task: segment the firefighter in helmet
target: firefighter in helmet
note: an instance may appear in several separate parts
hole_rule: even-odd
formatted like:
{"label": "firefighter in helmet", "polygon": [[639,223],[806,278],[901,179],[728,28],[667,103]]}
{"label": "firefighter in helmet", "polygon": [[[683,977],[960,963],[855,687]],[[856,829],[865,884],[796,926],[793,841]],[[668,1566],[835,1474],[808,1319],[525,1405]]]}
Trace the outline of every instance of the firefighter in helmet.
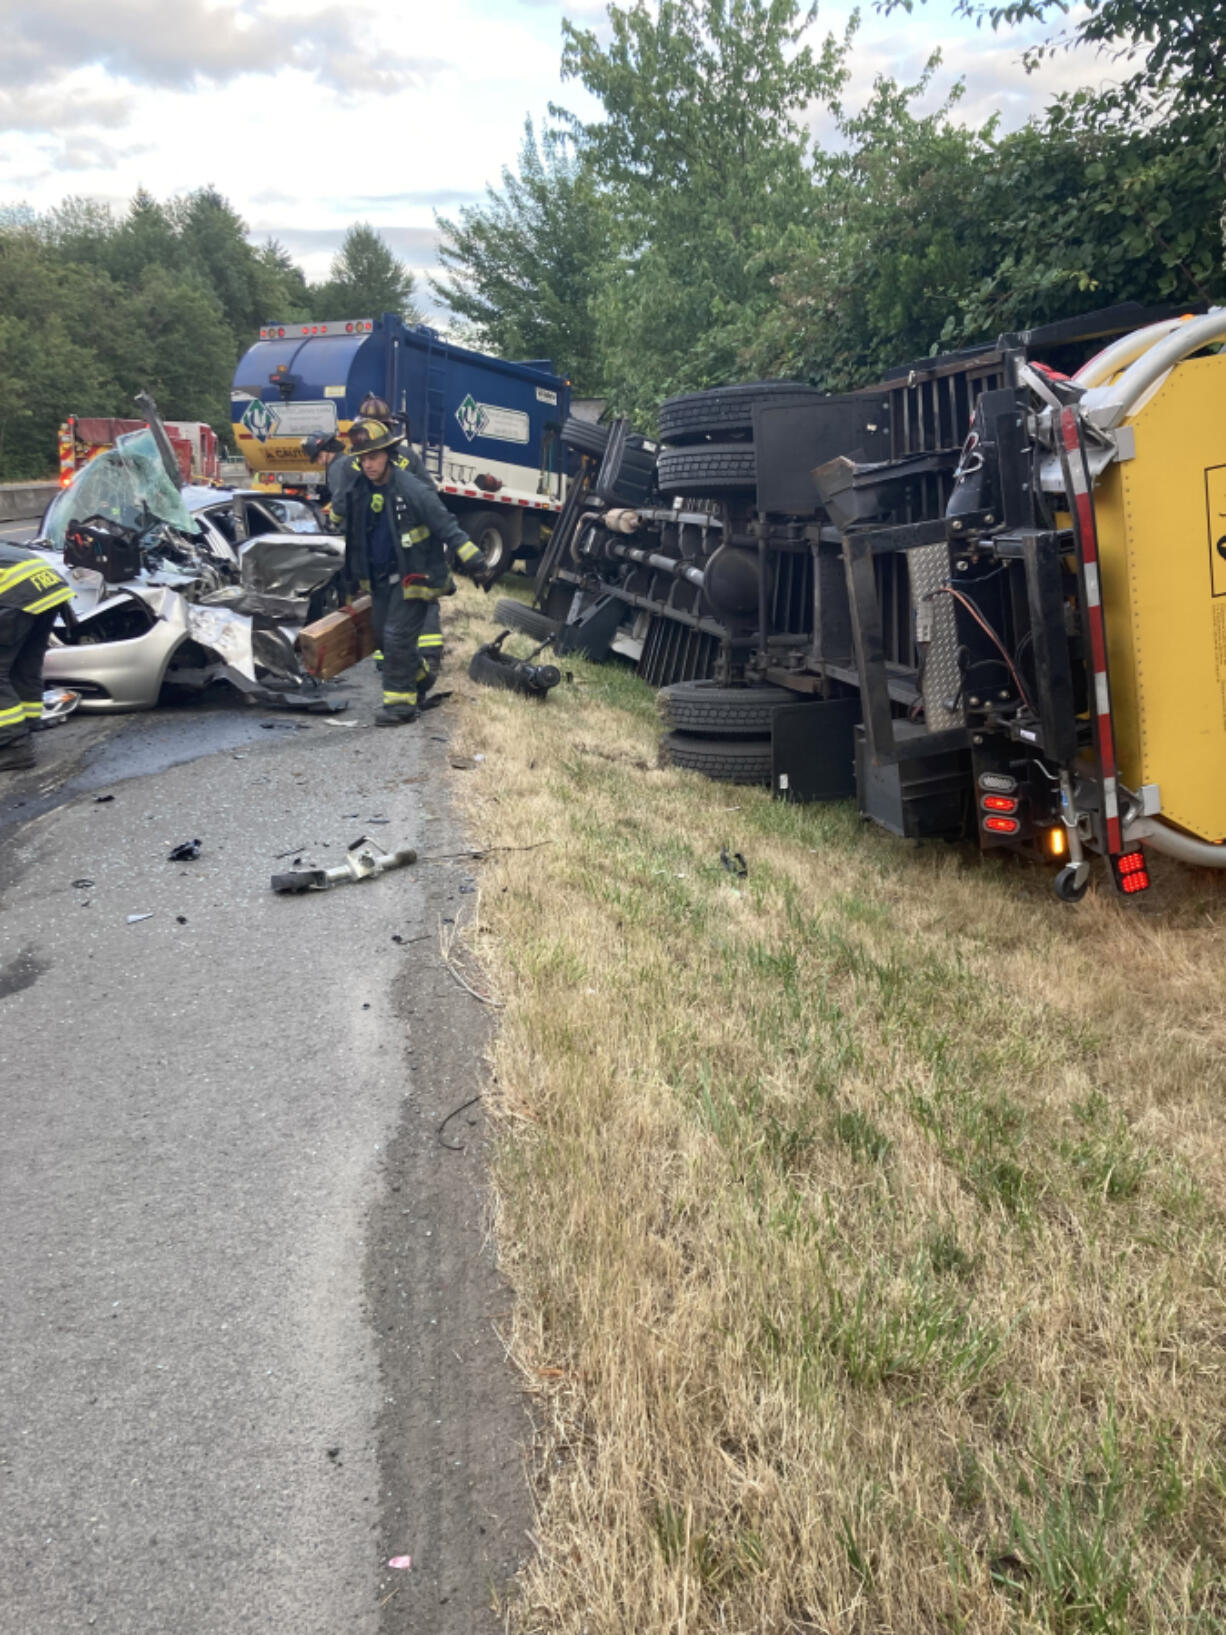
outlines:
{"label": "firefighter in helmet", "polygon": [[345,535],[345,571],[351,594],[359,589],[370,591],[375,642],[383,651],[383,706],[375,717],[377,726],[394,726],[416,720],[424,697],[437,678],[444,648],[438,600],[455,592],[447,555],[449,549],[457,566],[485,585],[486,559],[434,493],[394,460],[402,435],[399,428],[376,419],[357,422],[348,436],[359,470],[332,503]]}
{"label": "firefighter in helmet", "polygon": [[71,588],[42,556],[0,542],[0,770],[14,770],[34,766],[35,758],[32,730],[43,714],[42,664],[58,608],[73,598]]}
{"label": "firefighter in helmet", "polygon": [[301,447],[309,462],[323,467],[329,507],[333,497],[345,479],[344,466],[346,462],[344,445],[337,435],[327,433],[312,433],[302,440]]}
{"label": "firefighter in helmet", "polygon": [[[393,465],[406,471],[432,490],[438,492],[421,458],[408,440],[407,424],[394,418],[387,403],[374,395],[368,395],[361,404],[355,427],[365,420],[374,420],[401,433],[405,441],[392,454]],[[338,441],[334,438],[329,440],[340,453],[340,457],[331,458],[326,468],[329,493],[329,520],[339,526],[339,516],[334,503],[359,473],[358,455],[352,451],[344,454]],[[313,461],[317,456],[306,446],[318,440],[308,437],[302,445]],[[327,446],[319,439],[322,448]]]}
{"label": "firefighter in helmet", "polygon": [[423,461],[412,445],[409,426],[407,420],[394,416],[386,401],[370,394],[363,401],[359,409],[359,419],[372,419],[402,430],[404,441],[394,457],[396,463],[420,481],[437,491],[437,486],[431,478]]}

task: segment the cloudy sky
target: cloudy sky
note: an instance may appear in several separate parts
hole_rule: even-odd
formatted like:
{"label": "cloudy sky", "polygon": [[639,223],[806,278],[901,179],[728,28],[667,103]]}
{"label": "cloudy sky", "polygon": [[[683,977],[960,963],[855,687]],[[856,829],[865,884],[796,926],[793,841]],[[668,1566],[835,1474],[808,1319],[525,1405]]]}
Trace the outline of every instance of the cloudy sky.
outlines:
{"label": "cloudy sky", "polygon": [[[477,199],[516,155],[526,114],[542,119],[551,100],[585,113],[582,88],[558,80],[562,16],[600,27],[605,0],[388,0],[359,7],[323,0],[0,0],[6,46],[0,57],[0,202],[47,208],[70,194],[88,194],[122,207],[140,185],[161,197],[212,182],[243,212],[256,239],[275,235],[315,277],[322,277],[347,224],[368,220],[419,274],[434,265],[435,216]],[[979,121],[997,109],[1015,126],[1056,87],[1103,77],[1096,60],[1067,58],[1030,80],[1019,65],[1023,37],[980,33],[952,16],[951,0],[932,0],[909,16],[880,17],[868,6],[855,51],[852,99],[881,71],[911,77],[935,45],[944,51],[943,90],[960,74],[969,82],[962,117]],[[850,5],[824,6],[817,29],[842,29]]]}

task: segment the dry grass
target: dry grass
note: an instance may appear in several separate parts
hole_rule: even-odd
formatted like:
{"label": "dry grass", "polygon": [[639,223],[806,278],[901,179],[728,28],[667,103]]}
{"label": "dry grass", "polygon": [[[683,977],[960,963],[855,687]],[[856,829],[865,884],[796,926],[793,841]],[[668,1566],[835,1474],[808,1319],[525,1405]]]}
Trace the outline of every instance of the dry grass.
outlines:
{"label": "dry grass", "polygon": [[[794,808],[656,765],[652,695],[622,668],[565,661],[574,675],[544,706],[467,684],[454,747],[486,758],[455,781],[478,836],[492,845],[554,844],[487,864],[471,939],[506,1005],[494,1054],[497,1186],[502,1262],[517,1294],[513,1352],[538,1403],[538,1547],[512,1618],[531,1632],[1030,1631],[1226,1630],[1226,1435],[1224,883],[1157,862],[1157,889],[1139,910],[1102,893],[1069,910],[1038,872],[953,847],[909,847],[860,823],[848,806]],[[490,632],[487,603],[470,591],[449,608],[452,667]],[[738,882],[720,864],[721,847],[744,852],[750,873]]]}

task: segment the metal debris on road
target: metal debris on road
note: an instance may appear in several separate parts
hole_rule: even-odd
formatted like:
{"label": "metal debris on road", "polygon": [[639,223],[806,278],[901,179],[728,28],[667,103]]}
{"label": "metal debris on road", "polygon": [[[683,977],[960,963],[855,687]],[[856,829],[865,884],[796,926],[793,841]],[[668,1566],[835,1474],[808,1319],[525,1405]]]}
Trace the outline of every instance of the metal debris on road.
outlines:
{"label": "metal debris on road", "polygon": [[297,894],[327,890],[337,883],[374,877],[393,869],[415,863],[418,855],[414,849],[403,848],[390,852],[363,835],[348,847],[344,863],[328,869],[305,869],[274,875],[271,881],[273,891],[282,894]]}
{"label": "metal debris on road", "polygon": [[168,855],[167,860],[177,862],[193,860],[199,857],[202,843],[198,837],[184,842],[174,847]]}
{"label": "metal debris on road", "polygon": [[93,887],[95,883],[94,880],[87,878],[79,878],[71,882],[72,887],[76,889],[88,889]]}
{"label": "metal debris on road", "polygon": [[141,912],[143,913],[128,914],[126,923],[131,924],[138,923],[154,917],[153,912]]}
{"label": "metal debris on road", "polygon": [[97,795],[94,799],[94,804],[101,804],[113,802],[115,797],[112,793]]}

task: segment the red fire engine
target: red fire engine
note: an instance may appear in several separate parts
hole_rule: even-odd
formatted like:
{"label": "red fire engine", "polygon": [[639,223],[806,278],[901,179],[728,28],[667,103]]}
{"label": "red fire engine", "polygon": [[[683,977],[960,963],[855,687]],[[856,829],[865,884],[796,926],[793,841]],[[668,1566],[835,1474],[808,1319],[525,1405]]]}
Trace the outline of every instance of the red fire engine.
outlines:
{"label": "red fire engine", "polygon": [[[142,429],[148,424],[144,420],[70,416],[59,428],[59,486],[68,487],[77,472],[102,450],[112,447],[119,436]],[[220,474],[220,451],[216,434],[206,422],[164,421],[166,432],[177,459],[185,482],[207,483],[218,481]]]}

